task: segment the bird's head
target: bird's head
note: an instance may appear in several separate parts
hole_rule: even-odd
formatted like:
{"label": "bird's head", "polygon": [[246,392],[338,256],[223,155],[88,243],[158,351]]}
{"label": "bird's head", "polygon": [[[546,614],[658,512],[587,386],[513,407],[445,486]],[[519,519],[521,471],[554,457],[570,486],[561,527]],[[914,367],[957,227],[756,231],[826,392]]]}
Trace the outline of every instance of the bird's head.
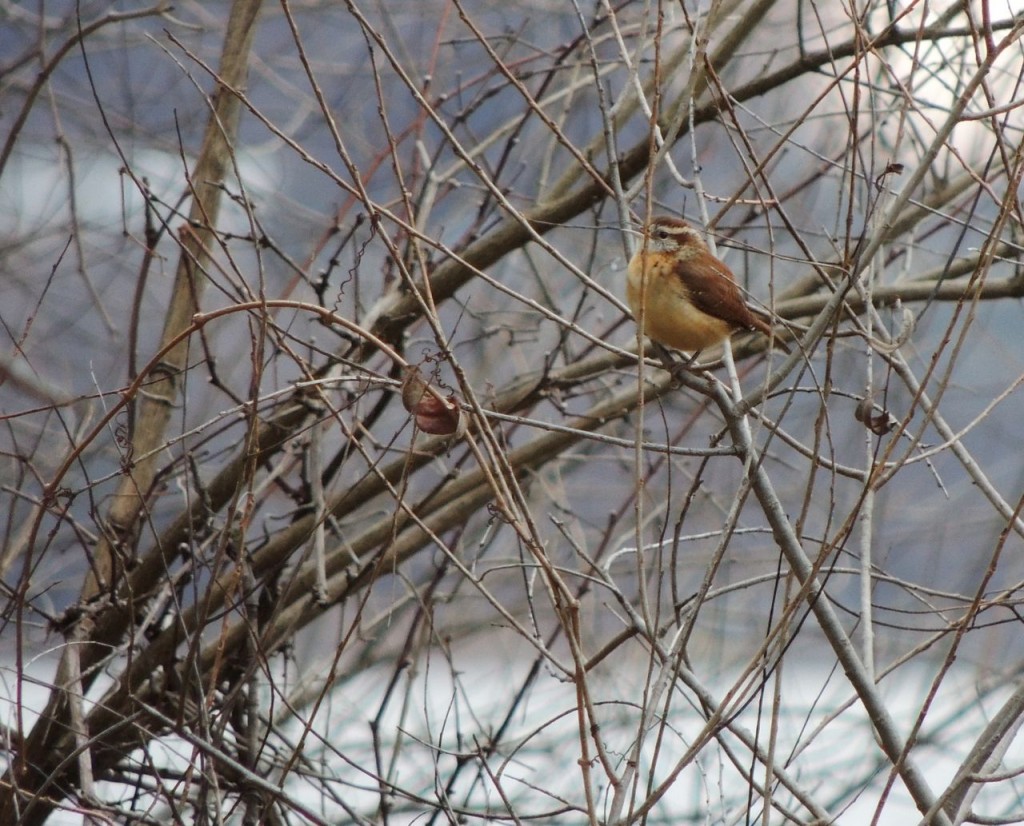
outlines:
{"label": "bird's head", "polygon": [[651,251],[660,252],[671,252],[685,258],[691,257],[707,250],[706,244],[698,231],[686,222],[680,219],[668,216],[660,216],[652,219],[645,229],[648,247]]}

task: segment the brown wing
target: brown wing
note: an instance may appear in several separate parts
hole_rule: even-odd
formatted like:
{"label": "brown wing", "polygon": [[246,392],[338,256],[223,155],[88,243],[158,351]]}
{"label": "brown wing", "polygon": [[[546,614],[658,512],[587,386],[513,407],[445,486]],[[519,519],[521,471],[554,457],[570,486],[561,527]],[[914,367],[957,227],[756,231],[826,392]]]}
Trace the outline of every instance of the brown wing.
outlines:
{"label": "brown wing", "polygon": [[770,327],[748,309],[731,272],[726,265],[709,255],[676,264],[675,272],[686,288],[692,303],[702,312],[724,321],[736,328],[770,334]]}

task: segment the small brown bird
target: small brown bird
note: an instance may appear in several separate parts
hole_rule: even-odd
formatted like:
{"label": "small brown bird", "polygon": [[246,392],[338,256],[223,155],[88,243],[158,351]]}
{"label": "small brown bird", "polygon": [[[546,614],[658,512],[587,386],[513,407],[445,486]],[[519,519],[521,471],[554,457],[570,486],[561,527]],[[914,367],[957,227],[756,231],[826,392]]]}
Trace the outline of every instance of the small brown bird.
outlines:
{"label": "small brown bird", "polygon": [[[684,221],[673,217],[654,217],[645,228],[645,242],[629,262],[627,273],[627,299],[634,316],[642,327],[642,332],[656,343],[689,352],[699,351],[718,343],[738,330],[756,331],[772,336],[771,327],[748,308],[729,268],[712,254],[698,231]],[[788,352],[786,345],[776,339],[777,345]]]}

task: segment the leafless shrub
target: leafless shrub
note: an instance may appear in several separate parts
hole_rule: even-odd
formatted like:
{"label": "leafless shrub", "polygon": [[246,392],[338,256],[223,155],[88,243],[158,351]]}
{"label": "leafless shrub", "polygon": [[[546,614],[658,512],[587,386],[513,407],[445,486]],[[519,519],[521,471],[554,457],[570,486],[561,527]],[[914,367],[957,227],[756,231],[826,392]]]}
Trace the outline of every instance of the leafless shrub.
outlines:
{"label": "leafless shrub", "polygon": [[[1012,743],[1022,718],[1018,599],[1023,578],[1020,453],[1021,317],[1022,14],[990,2],[817,4],[750,1],[497,4],[488,2],[158,3],[3,6],[0,248],[4,269],[2,380],[5,773],[0,788],[0,823],[85,822],[758,822],[1016,822],[1022,818]],[[700,223],[794,351],[790,357],[743,337],[676,377],[644,359],[620,296],[635,224],[659,211]]]}

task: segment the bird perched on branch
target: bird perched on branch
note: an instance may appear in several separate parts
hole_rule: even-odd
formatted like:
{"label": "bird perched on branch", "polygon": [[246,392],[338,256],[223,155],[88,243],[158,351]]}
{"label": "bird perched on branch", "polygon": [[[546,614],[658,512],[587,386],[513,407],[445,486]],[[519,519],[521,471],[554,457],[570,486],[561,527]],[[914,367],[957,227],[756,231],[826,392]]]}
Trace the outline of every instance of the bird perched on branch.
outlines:
{"label": "bird perched on branch", "polygon": [[721,342],[737,330],[760,332],[773,339],[780,348],[789,352],[785,344],[774,337],[771,327],[748,308],[729,268],[712,254],[699,232],[681,219],[663,216],[653,218],[644,230],[645,239],[629,263],[627,270],[627,299],[633,314],[644,334],[658,344],[694,353]]}

